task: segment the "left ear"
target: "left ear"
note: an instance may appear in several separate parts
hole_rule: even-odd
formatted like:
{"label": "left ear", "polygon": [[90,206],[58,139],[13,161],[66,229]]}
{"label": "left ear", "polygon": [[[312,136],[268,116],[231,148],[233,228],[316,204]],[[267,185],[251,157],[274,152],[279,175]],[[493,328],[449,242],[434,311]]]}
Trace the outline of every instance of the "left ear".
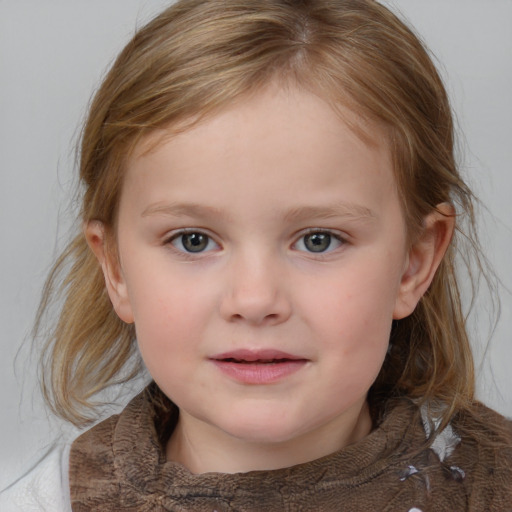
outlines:
{"label": "left ear", "polygon": [[408,253],[407,264],[402,276],[393,314],[393,319],[403,319],[413,312],[417,304],[430,285],[437,269],[451,241],[454,232],[455,222],[455,212],[452,205],[448,203],[438,204],[434,211],[425,217],[423,231],[410,248]]}

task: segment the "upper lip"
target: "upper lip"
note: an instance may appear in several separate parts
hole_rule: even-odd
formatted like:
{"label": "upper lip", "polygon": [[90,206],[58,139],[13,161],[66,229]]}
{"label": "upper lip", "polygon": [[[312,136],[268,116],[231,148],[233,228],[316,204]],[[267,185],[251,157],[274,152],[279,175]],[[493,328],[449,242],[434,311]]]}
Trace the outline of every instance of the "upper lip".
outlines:
{"label": "upper lip", "polygon": [[256,350],[246,349],[239,349],[237,350],[222,353],[211,356],[210,359],[215,360],[219,360],[252,361],[288,360],[305,360],[306,358],[284,352],[279,350],[271,349],[260,349]]}

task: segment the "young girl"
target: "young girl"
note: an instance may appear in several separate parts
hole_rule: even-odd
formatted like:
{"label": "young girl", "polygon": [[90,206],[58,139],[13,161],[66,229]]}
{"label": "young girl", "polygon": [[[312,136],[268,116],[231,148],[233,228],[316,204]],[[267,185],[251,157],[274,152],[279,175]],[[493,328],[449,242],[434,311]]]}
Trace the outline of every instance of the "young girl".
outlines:
{"label": "young girl", "polygon": [[2,493],[0,510],[147,511],[506,511],[512,508],[512,435],[510,423],[474,400],[473,368],[455,269],[456,250],[465,237],[473,242],[473,196],[457,171],[453,154],[453,124],[445,90],[427,53],[413,33],[387,9],[373,0],[180,0],[139,31],[119,56],[94,98],[82,136],[80,169],[83,231],[70,244],[51,272],[43,299],[39,326],[50,303],[63,296],[62,313],[45,349],[43,389],[54,412],[77,425],[90,423],[97,393],[136,374],[139,354],[153,381],[120,413],[94,426],[69,445],[56,449],[33,471]]}

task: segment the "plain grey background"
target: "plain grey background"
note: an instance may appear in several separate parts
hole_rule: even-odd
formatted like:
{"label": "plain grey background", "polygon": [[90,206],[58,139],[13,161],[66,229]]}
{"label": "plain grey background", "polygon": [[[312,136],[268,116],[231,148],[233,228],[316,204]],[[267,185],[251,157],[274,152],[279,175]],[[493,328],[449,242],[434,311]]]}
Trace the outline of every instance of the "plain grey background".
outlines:
{"label": "plain grey background", "polygon": [[[37,392],[36,366],[31,358],[29,335],[44,279],[58,248],[62,246],[73,222],[69,196],[73,192],[74,148],[90,96],[109,64],[138,27],[170,2],[162,0],[0,0],[0,280],[1,357],[0,362],[0,487],[14,478],[44,451],[44,447],[56,437],[74,434],[47,415]],[[462,164],[472,186],[489,210],[481,224],[482,243],[504,285],[511,290],[512,218],[512,97],[512,0],[389,0],[414,26],[435,55],[451,96],[461,132]],[[504,414],[512,417],[512,296],[502,289],[502,314],[485,359],[479,358],[479,398]],[[488,336],[488,299],[484,296],[470,322],[475,350],[480,357]]]}

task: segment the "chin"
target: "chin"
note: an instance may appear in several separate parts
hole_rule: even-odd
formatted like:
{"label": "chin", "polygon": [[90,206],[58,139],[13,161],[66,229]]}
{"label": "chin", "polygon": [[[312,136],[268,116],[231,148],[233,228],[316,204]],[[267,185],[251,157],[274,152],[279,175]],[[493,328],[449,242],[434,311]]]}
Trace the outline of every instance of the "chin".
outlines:
{"label": "chin", "polygon": [[288,418],[282,421],[278,421],[274,418],[267,421],[260,418],[250,422],[246,417],[244,422],[237,421],[236,424],[230,424],[221,426],[222,430],[238,440],[249,443],[260,444],[277,444],[286,443],[292,441],[304,433],[302,430],[304,426],[303,423],[292,422]]}

